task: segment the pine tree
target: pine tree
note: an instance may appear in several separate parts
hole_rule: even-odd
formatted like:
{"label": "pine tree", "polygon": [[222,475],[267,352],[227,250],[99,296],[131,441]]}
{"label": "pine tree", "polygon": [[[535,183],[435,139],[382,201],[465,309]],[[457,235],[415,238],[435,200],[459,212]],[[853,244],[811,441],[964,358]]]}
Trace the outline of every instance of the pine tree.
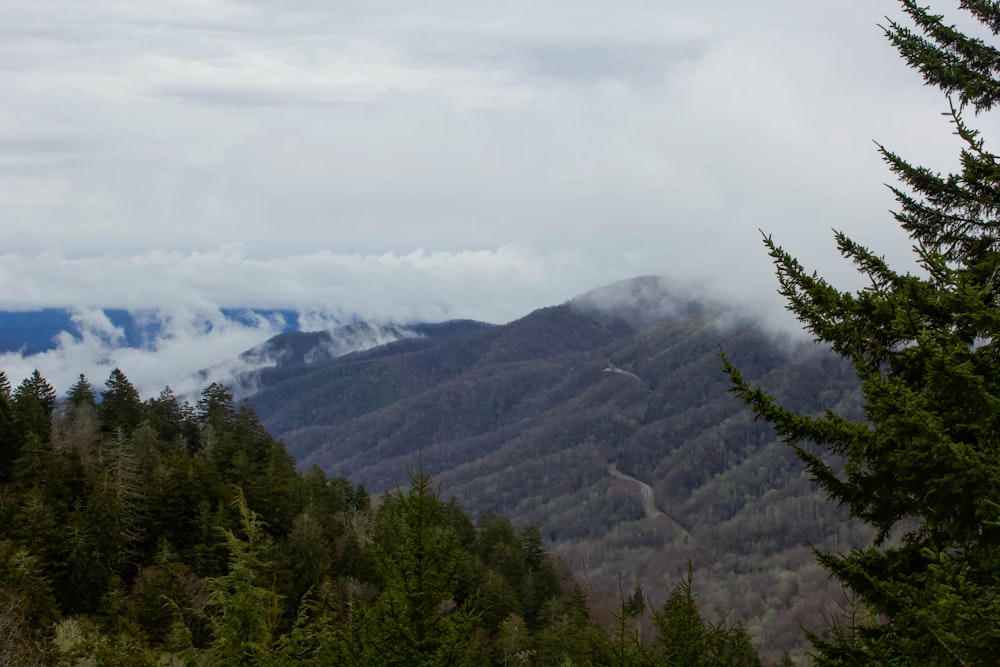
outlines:
{"label": "pine tree", "polygon": [[4,400],[10,401],[12,397],[12,389],[9,380],[4,372],[0,370],[0,400]]}
{"label": "pine tree", "polygon": [[81,373],[76,383],[71,387],[67,393],[67,403],[75,407],[79,407],[85,405],[92,407],[96,407],[96,395],[94,389],[85,375]]}
{"label": "pine tree", "polygon": [[619,610],[613,614],[614,622],[614,631],[612,649],[614,656],[614,664],[622,667],[638,665],[648,662],[647,650],[643,643],[639,628],[633,623],[629,623],[630,619],[642,616],[646,609],[646,599],[644,590],[640,584],[636,584],[632,594],[626,598],[620,577],[619,579]]}
{"label": "pine tree", "polygon": [[237,490],[234,504],[241,517],[242,537],[231,531],[222,530],[229,553],[229,571],[224,575],[210,580],[214,613],[210,620],[213,641],[210,650],[211,659],[222,665],[254,664],[269,665],[274,663],[278,624],[281,614],[281,598],[267,584],[266,576],[270,567],[267,557],[271,542],[258,515],[250,509],[241,490]]}
{"label": "pine tree", "polygon": [[695,602],[691,586],[692,572],[689,564],[687,575],[671,589],[662,607],[653,613],[653,624],[657,629],[659,646],[666,665],[698,667],[707,664],[709,652],[707,629]]}
{"label": "pine tree", "polygon": [[18,455],[18,434],[14,419],[11,386],[5,374],[0,370],[0,482],[5,481],[9,474],[11,465]]}
{"label": "pine tree", "polygon": [[203,426],[208,426],[218,432],[225,429],[234,414],[234,402],[232,392],[225,386],[218,383],[212,383],[202,393],[197,405],[199,419]]}
{"label": "pine tree", "polygon": [[32,433],[42,442],[47,443],[51,441],[51,421],[53,412],[57,403],[57,393],[36,368],[29,377],[24,379],[12,394],[13,414],[16,430],[16,439],[21,443]]}
{"label": "pine tree", "polygon": [[122,436],[127,437],[136,429],[143,419],[143,404],[138,392],[120,369],[116,368],[109,375],[99,408],[99,413],[103,433],[116,437]]}
{"label": "pine tree", "polygon": [[161,440],[168,443],[184,437],[184,417],[181,406],[171,388],[166,385],[157,398],[149,399],[144,406],[147,420]]}
{"label": "pine tree", "polygon": [[377,516],[379,535],[376,562],[383,584],[383,589],[366,624],[366,663],[386,665],[475,665],[472,631],[481,613],[474,596],[463,590],[467,582],[470,553],[463,548],[456,526],[448,520],[446,506],[433,490],[429,476],[421,469],[412,474],[408,495],[399,490],[384,497]]}
{"label": "pine tree", "polygon": [[[901,274],[876,254],[841,233],[834,234],[840,252],[868,279],[868,286],[856,292],[842,292],[798,262],[769,237],[765,238],[788,307],[817,339],[854,364],[864,399],[864,420],[855,423],[830,412],[817,416],[794,415],[765,391],[747,384],[737,369],[725,361],[736,392],[794,448],[810,473],[832,499],[878,530],[870,546],[846,554],[818,553],[819,560],[870,611],[861,627],[813,639],[819,664],[965,664],[993,664],[1000,648],[1000,363],[1000,166],[964,114],[988,112],[1000,98],[1000,51],[982,39],[968,36],[911,0],[900,0],[913,28],[891,20],[884,32],[910,66],[919,70],[928,84],[941,88],[948,97],[948,116],[961,143],[960,172],[943,176],[910,163],[882,146],[881,154],[902,184],[892,189],[900,206],[894,217],[913,240],[919,272]],[[1000,2],[963,0],[958,4],[995,39],[1000,31]],[[835,472],[830,455],[844,459],[843,473]]]}

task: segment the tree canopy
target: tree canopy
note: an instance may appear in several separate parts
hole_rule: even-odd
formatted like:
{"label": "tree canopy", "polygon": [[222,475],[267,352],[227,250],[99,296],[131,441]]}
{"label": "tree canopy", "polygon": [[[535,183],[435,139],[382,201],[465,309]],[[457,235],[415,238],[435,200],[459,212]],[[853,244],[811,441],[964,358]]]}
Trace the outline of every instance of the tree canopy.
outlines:
{"label": "tree canopy", "polygon": [[[894,217],[913,240],[918,272],[896,272],[883,258],[839,232],[834,235],[840,252],[867,278],[868,286],[855,292],[842,291],[802,265],[771,238],[765,238],[787,306],[815,337],[854,364],[864,399],[864,420],[855,422],[833,413],[802,415],[783,407],[764,389],[749,385],[735,367],[725,361],[736,391],[793,446],[812,476],[832,498],[879,531],[872,545],[845,553],[818,553],[819,560],[867,609],[848,632],[838,625],[825,636],[812,636],[819,664],[993,664],[1000,645],[1000,413],[1000,166],[966,116],[988,113],[1000,98],[1000,51],[986,40],[966,35],[939,15],[908,0],[901,0],[909,24],[890,20],[883,30],[908,64],[947,95],[947,115],[960,142],[959,171],[945,176],[913,164],[881,145],[881,155],[901,183],[892,188],[899,205]],[[964,0],[958,4],[995,40],[1000,28],[1000,3]]]}
{"label": "tree canopy", "polygon": [[[1,444],[18,443],[0,462],[0,663],[26,665],[297,665],[488,665],[611,664],[610,637],[590,616],[584,591],[545,554],[539,530],[490,515],[474,522],[456,500],[442,501],[422,466],[412,472],[409,488],[392,491],[373,504],[364,488],[315,468],[300,475],[282,443],[271,438],[248,402],[235,408],[229,390],[221,385],[208,386],[195,409],[166,390],[144,403],[121,370],[114,370],[96,408],[89,382],[81,375],[62,404],[37,370],[8,396],[0,384],[0,416],[23,428],[0,431]],[[664,665],[665,652],[638,636],[620,656],[633,665]]]}

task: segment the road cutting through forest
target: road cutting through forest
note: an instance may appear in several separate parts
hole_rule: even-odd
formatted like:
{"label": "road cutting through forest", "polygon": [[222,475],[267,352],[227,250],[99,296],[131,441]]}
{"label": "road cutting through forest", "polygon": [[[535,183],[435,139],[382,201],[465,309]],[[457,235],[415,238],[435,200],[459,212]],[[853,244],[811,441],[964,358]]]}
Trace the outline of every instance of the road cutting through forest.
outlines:
{"label": "road cutting through forest", "polygon": [[650,518],[658,517],[662,517],[672,524],[687,538],[691,537],[687,530],[677,521],[659,509],[655,504],[652,488],[647,484],[618,470],[616,462],[608,465],[608,472],[614,477],[628,481],[637,484],[640,490],[642,504],[645,515]]}

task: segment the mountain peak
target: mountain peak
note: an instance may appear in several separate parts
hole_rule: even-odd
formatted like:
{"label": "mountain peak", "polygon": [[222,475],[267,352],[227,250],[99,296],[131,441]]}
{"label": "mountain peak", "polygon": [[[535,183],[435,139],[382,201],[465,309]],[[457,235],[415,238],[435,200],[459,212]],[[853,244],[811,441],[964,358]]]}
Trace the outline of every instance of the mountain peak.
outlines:
{"label": "mountain peak", "polygon": [[570,300],[567,305],[578,310],[603,313],[636,325],[645,325],[662,321],[670,321],[700,313],[706,309],[706,303],[662,276],[645,275],[612,283],[587,292]]}

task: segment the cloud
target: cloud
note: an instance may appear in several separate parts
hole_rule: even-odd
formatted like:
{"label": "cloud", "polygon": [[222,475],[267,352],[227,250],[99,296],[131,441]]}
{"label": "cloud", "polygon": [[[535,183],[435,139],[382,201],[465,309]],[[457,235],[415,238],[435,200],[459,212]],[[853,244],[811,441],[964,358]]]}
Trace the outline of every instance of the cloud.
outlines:
{"label": "cloud", "polygon": [[[60,394],[69,389],[79,374],[84,373],[98,389],[114,368],[121,368],[145,399],[154,396],[168,384],[179,392],[200,391],[189,379],[196,371],[229,359],[280,332],[283,323],[259,317],[244,323],[232,321],[217,310],[187,310],[180,308],[143,313],[145,317],[157,320],[156,336],[138,348],[125,345],[123,330],[113,325],[100,309],[78,308],[73,313],[74,332],[63,332],[58,336],[56,349],[28,356],[17,353],[0,354],[0,367],[15,386],[37,368]],[[249,369],[254,365],[248,360],[244,369]]]}
{"label": "cloud", "polygon": [[664,275],[769,312],[782,310],[759,230],[772,235],[805,263],[845,288],[860,285],[852,267],[837,257],[830,229],[841,229],[902,267],[912,266],[909,242],[886,211],[894,206],[872,139],[937,170],[957,167],[957,142],[943,118],[944,99],[902,63],[876,24],[900,13],[893,0],[848,0],[820,5],[793,0],[681,2],[568,0],[471,3],[448,0],[272,3],[255,0],[171,0],[155,3],[9,2],[0,11],[0,188],[6,235],[0,263],[0,308],[119,307],[209,312],[224,306],[282,307],[406,320],[459,316],[501,322],[618,279],[644,274]]}
{"label": "cloud", "polygon": [[[565,252],[542,256],[509,245],[492,251],[413,251],[408,253],[340,254],[322,250],[306,254],[265,258],[251,257],[235,244],[213,250],[188,253],[157,251],[144,254],[70,258],[50,252],[34,256],[9,254],[0,256],[0,285],[11,287],[0,300],[0,308],[13,309],[82,306],[132,309],[181,307],[202,310],[220,307],[293,308],[299,310],[334,313],[341,319],[354,316],[399,321],[425,321],[453,316],[504,322],[524,314],[524,310],[573,296],[562,273],[585,265],[590,261],[579,253]],[[593,278],[600,280],[610,272],[597,272]],[[489,302],[481,297],[488,292],[494,296]]]}

